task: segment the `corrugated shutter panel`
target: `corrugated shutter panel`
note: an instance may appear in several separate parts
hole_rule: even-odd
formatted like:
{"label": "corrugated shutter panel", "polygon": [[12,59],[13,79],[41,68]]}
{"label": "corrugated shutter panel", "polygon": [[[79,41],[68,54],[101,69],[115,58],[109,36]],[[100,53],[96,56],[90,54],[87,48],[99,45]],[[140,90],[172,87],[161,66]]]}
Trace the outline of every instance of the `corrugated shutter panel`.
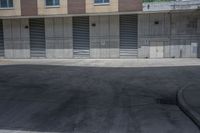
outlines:
{"label": "corrugated shutter panel", "polygon": [[4,57],[4,41],[3,28],[3,23],[1,19],[0,22],[0,57]]}
{"label": "corrugated shutter panel", "polygon": [[89,39],[90,41],[89,36],[89,17],[74,17],[73,20],[73,41],[74,55],[75,59],[76,57],[79,58],[88,58],[90,55],[90,46]]}
{"label": "corrugated shutter panel", "polygon": [[45,37],[45,26],[44,19],[30,19],[30,45],[31,53],[31,57],[44,57],[46,56],[46,52]]}
{"label": "corrugated shutter panel", "polygon": [[125,57],[136,58],[138,54],[138,23],[138,19],[137,15],[121,15],[120,18],[120,57]]}

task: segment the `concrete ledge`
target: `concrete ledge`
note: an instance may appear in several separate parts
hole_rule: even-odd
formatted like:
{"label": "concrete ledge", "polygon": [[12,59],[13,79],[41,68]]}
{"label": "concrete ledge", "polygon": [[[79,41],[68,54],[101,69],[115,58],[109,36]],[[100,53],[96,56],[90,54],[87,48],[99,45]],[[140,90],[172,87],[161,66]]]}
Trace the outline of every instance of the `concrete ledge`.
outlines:
{"label": "concrete ledge", "polygon": [[190,85],[186,87],[179,90],[177,96],[178,105],[186,114],[187,115],[194,121],[196,125],[200,128],[200,90],[199,86],[195,85]]}

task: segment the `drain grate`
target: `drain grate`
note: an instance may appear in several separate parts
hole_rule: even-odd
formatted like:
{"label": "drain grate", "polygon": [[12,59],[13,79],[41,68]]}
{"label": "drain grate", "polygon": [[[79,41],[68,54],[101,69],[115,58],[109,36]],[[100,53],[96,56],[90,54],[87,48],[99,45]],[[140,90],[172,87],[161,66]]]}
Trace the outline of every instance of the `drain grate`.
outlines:
{"label": "drain grate", "polygon": [[177,104],[176,100],[170,99],[156,99],[156,103],[160,104],[173,105],[177,105]]}

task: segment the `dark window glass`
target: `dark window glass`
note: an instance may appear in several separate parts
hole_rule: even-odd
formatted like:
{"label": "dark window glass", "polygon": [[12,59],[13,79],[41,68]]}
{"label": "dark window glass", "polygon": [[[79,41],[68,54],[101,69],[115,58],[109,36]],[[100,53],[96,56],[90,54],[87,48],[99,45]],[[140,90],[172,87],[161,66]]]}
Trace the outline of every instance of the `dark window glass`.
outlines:
{"label": "dark window glass", "polygon": [[109,3],[111,1],[107,0],[104,0],[104,3]]}
{"label": "dark window glass", "polygon": [[95,3],[109,3],[111,1],[109,0],[94,0]]}
{"label": "dark window glass", "polygon": [[7,0],[9,1],[8,4],[9,2],[9,7],[13,7],[13,0]]}
{"label": "dark window glass", "polygon": [[0,0],[0,7],[3,8],[8,8],[13,7],[13,0]]}
{"label": "dark window glass", "polygon": [[60,5],[60,1],[58,0],[46,0],[46,6],[55,6]]}
{"label": "dark window glass", "polygon": [[60,4],[59,0],[55,0],[55,5],[60,5]]}
{"label": "dark window glass", "polygon": [[4,7],[2,8],[7,7],[7,0],[1,0],[1,7]]}

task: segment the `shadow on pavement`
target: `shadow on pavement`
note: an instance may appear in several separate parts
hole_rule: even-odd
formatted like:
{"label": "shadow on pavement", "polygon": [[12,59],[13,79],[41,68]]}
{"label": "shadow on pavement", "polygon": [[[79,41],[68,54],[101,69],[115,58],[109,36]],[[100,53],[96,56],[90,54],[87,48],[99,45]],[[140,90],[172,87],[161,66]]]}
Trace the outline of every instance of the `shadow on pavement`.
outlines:
{"label": "shadow on pavement", "polygon": [[177,90],[191,82],[200,84],[200,66],[184,67],[137,68],[109,68],[53,66],[29,65],[10,65],[6,66],[0,66],[0,130],[13,130],[47,132],[87,133],[166,133],[170,132],[177,133],[199,133],[199,130],[193,122],[180,110],[176,104],[176,94]]}

